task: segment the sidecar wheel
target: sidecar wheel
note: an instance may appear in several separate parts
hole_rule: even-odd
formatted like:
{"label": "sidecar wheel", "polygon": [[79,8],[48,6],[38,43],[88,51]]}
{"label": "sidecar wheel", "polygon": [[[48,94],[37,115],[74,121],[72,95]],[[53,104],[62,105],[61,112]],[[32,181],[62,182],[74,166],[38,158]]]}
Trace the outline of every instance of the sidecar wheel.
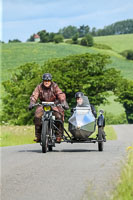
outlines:
{"label": "sidecar wheel", "polygon": [[102,127],[98,127],[98,149],[99,151],[103,151],[103,140],[102,133],[103,135],[102,131],[103,133]]}
{"label": "sidecar wheel", "polygon": [[42,146],[42,153],[46,153],[48,148],[48,121],[44,121],[42,124],[42,132],[41,136]]}

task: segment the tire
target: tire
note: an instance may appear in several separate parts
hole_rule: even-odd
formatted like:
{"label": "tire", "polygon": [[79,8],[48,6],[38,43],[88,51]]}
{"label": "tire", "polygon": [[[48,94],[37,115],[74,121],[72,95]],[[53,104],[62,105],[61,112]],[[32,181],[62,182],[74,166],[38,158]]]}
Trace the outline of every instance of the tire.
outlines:
{"label": "tire", "polygon": [[52,146],[48,146],[48,150],[50,151],[54,150],[52,148]]}
{"label": "tire", "polygon": [[102,127],[98,127],[98,149],[99,151],[103,151],[103,141],[99,141],[99,140],[103,140],[102,133],[103,135],[103,132]]}
{"label": "tire", "polygon": [[42,126],[42,132],[41,136],[42,146],[42,153],[46,153],[48,148],[48,121],[43,121]]}

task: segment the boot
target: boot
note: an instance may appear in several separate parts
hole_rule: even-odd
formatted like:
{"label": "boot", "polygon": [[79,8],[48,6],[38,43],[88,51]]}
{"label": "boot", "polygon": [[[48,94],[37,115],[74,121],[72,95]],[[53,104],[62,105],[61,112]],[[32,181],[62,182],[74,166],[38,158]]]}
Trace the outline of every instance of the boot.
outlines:
{"label": "boot", "polygon": [[41,139],[37,137],[34,137],[36,138],[32,141],[38,142],[37,143],[41,142]]}
{"label": "boot", "polygon": [[37,142],[37,143],[41,141],[41,126],[37,125],[35,125],[35,137],[34,141]]}

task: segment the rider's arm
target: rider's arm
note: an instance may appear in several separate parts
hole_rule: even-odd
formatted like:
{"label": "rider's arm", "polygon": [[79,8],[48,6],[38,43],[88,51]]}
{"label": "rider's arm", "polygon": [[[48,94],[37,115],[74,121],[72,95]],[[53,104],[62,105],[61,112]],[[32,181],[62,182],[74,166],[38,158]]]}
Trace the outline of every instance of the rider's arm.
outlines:
{"label": "rider's arm", "polygon": [[60,88],[59,88],[57,84],[53,85],[56,86],[54,88],[54,92],[56,96],[59,101],[63,106],[64,109],[69,109],[69,106],[66,100],[66,97],[65,92],[64,94]]}
{"label": "rider's arm", "polygon": [[30,102],[31,104],[35,104],[37,102],[39,95],[39,85],[38,85],[33,92],[30,98]]}

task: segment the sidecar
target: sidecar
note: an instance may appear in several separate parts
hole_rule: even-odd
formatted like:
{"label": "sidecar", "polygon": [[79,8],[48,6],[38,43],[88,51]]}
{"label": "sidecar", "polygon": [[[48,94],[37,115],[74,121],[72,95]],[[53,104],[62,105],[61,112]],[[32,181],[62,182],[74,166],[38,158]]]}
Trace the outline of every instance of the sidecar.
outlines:
{"label": "sidecar", "polygon": [[70,116],[68,123],[69,121],[69,130],[72,135],[75,139],[88,139],[89,136],[94,132],[95,132],[96,124],[96,120],[92,112],[90,104],[87,96],[83,96],[82,99],[82,101],[79,105],[78,102],[76,108],[73,109],[73,113],[71,117]]}
{"label": "sidecar", "polygon": [[75,108],[73,113],[71,117],[69,119],[69,130],[72,135],[75,139],[88,139],[88,138],[91,134],[95,132],[96,126],[96,120],[91,110],[91,107],[89,106],[85,106],[87,107],[77,107]]}
{"label": "sidecar", "polygon": [[[81,105],[77,105],[73,110],[72,116],[69,118],[68,123],[69,121],[68,129],[72,136],[67,142],[76,143],[94,143],[98,142],[98,149],[99,151],[103,151],[103,142],[107,141],[106,140],[105,137],[105,133],[103,127],[105,126],[105,122],[103,114],[103,112],[101,112],[98,118],[99,119],[96,119],[92,111],[92,109],[89,102],[88,97],[84,96],[83,99],[83,104]],[[95,132],[96,128],[96,124],[98,127],[98,133],[95,138],[89,137]]]}

